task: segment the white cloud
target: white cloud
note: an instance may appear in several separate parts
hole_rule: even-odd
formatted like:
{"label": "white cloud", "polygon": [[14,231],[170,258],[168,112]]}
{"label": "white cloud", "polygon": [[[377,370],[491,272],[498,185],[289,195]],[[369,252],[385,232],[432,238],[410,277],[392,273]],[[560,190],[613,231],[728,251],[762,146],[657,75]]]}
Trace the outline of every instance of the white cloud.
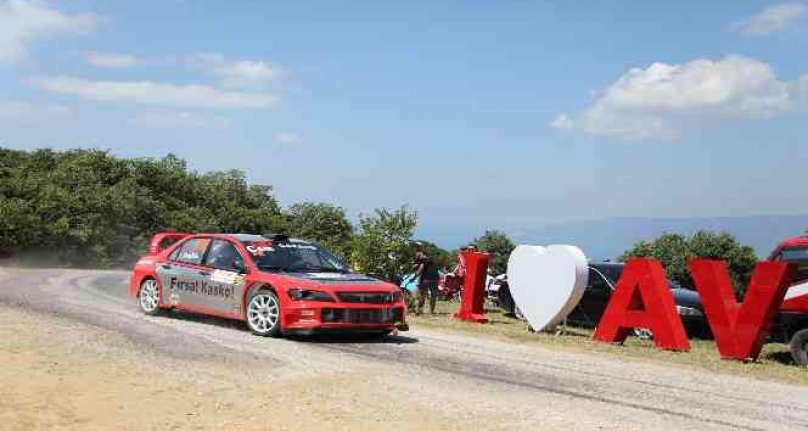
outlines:
{"label": "white cloud", "polygon": [[801,3],[785,3],[768,7],[757,14],[749,18],[733,23],[730,27],[731,30],[736,31],[748,36],[756,36],[768,34],[783,30],[793,25],[808,13],[808,6]]}
{"label": "white cloud", "polygon": [[234,87],[248,87],[248,86],[265,84],[271,81],[275,76],[275,70],[272,65],[267,62],[261,61],[238,61],[218,68],[216,73],[222,76],[224,85]]}
{"label": "white cloud", "polygon": [[609,135],[632,139],[669,138],[678,136],[683,129],[708,122],[742,118],[767,118],[787,110],[792,104],[794,83],[780,81],[768,64],[747,57],[729,56],[717,61],[699,59],[677,65],[655,63],[645,69],[635,68],[626,73],[597,96],[593,104],[577,118],[559,123],[574,126],[594,135]]}
{"label": "white cloud", "polygon": [[26,52],[26,45],[31,39],[43,35],[58,33],[84,33],[92,31],[96,28],[99,20],[98,15],[90,14],[67,15],[39,1],[9,0],[0,0],[0,62],[13,62],[23,57]]}
{"label": "white cloud", "polygon": [[551,123],[551,127],[558,129],[570,129],[574,127],[574,123],[572,119],[566,114],[559,114]]}
{"label": "white cloud", "polygon": [[235,61],[228,60],[225,56],[219,53],[202,53],[193,57],[194,62],[211,73],[221,78],[223,86],[246,88],[263,86],[275,79],[277,72],[276,68],[270,63],[266,61],[243,60]]}
{"label": "white cloud", "polygon": [[39,77],[33,78],[29,81],[43,90],[70,95],[85,99],[112,102],[114,101],[156,105],[194,107],[219,108],[262,108],[274,105],[278,99],[275,95],[238,92],[222,91],[208,85],[178,85],[145,81],[129,82],[107,81],[93,81],[80,78],[64,76],[55,77]]}
{"label": "white cloud", "polygon": [[282,132],[275,135],[274,140],[277,143],[287,145],[293,144],[298,142],[299,138],[296,134],[288,132]]}
{"label": "white cloud", "polygon": [[32,123],[39,123],[43,121],[53,121],[63,119],[68,117],[72,114],[72,110],[66,106],[53,104],[39,105],[26,102],[10,101],[0,101],[0,121],[29,124]]}
{"label": "white cloud", "polygon": [[201,115],[191,112],[183,111],[181,112],[153,112],[140,114],[130,120],[129,123],[136,126],[145,128],[158,129],[196,128],[218,130],[227,128],[231,126],[231,121],[223,117],[215,116]]}
{"label": "white cloud", "polygon": [[108,68],[122,68],[131,67],[137,64],[138,60],[135,56],[124,54],[107,54],[95,52],[87,53],[87,61],[94,66]]}

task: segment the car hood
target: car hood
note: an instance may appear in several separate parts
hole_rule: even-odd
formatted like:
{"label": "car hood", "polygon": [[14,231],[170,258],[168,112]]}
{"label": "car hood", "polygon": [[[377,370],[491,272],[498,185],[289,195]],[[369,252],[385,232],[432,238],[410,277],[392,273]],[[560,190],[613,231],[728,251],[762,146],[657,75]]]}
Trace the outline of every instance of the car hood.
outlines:
{"label": "car hood", "polygon": [[398,287],[386,282],[360,274],[352,273],[324,272],[286,272],[278,275],[291,279],[290,282],[296,282],[301,284],[301,287],[308,288],[318,288],[324,290],[363,291],[375,290],[376,291],[393,291],[398,290]]}
{"label": "car hood", "polygon": [[697,292],[686,289],[680,288],[672,288],[671,291],[674,297],[674,301],[677,305],[699,309],[702,309],[700,302],[699,294]]}
{"label": "car hood", "polygon": [[285,274],[286,276],[296,278],[307,280],[321,284],[362,284],[366,285],[379,284],[384,284],[381,281],[361,274],[351,273],[327,272],[290,272]]}

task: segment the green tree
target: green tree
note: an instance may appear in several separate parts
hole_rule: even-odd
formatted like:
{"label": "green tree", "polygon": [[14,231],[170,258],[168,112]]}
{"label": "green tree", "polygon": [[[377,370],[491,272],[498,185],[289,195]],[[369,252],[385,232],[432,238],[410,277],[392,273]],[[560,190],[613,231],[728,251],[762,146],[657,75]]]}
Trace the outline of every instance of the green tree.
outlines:
{"label": "green tree", "polygon": [[171,154],[161,160],[117,158],[105,150],[72,150],[61,152],[46,149],[27,152],[0,148],[0,255],[23,257],[27,255],[36,256],[36,262],[52,258],[63,264],[89,266],[96,265],[109,266],[126,265],[143,252],[150,236],[159,231],[168,229],[186,231],[264,232],[282,226],[283,218],[269,186],[248,184],[243,173],[236,171],[213,172],[200,175],[188,169],[184,161]]}
{"label": "green tree", "polygon": [[417,214],[404,206],[396,210],[382,209],[376,209],[372,216],[360,216],[359,224],[360,230],[353,240],[352,261],[356,269],[371,275],[386,280],[398,282],[403,275],[412,269],[412,261],[408,258],[411,238],[417,223]]}
{"label": "green tree", "polygon": [[651,241],[643,241],[636,244],[622,255],[619,260],[624,262],[633,257],[644,257],[657,259],[663,264],[667,276],[676,281],[684,287],[688,288],[692,288],[692,282],[687,265],[687,262],[692,256],[688,239],[680,234],[666,233]]}
{"label": "green tree", "polygon": [[689,244],[692,255],[696,257],[726,260],[736,293],[741,298],[744,294],[757,261],[757,257],[752,247],[740,244],[735,237],[726,232],[714,233],[703,231],[698,231],[690,237]]}
{"label": "green tree", "polygon": [[698,231],[689,237],[678,234],[667,233],[652,241],[645,241],[638,243],[620,257],[621,262],[634,257],[645,257],[657,259],[662,263],[666,271],[667,276],[677,282],[683,287],[690,289],[695,289],[687,263],[690,259],[699,258],[721,259],[727,262],[736,294],[741,298],[744,294],[757,259],[751,247],[741,245],[734,236],[725,232],[716,233],[705,231]]}
{"label": "green tree", "polygon": [[476,244],[479,250],[491,254],[492,256],[489,266],[495,274],[501,274],[507,271],[507,264],[509,257],[515,246],[509,236],[503,232],[496,230],[487,230],[484,235],[474,239],[472,243]]}
{"label": "green tree", "polygon": [[354,229],[347,217],[343,208],[326,203],[304,202],[291,205],[285,213],[289,235],[318,242],[343,257],[349,257],[354,233]]}

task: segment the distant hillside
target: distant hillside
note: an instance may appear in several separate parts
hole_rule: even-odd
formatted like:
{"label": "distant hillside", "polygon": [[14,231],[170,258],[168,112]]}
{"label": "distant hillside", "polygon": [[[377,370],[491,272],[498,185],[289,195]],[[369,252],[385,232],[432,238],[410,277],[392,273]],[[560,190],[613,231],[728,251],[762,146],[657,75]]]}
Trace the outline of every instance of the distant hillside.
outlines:
{"label": "distant hillside", "polygon": [[[665,232],[689,234],[700,229],[715,231],[727,231],[737,237],[743,244],[752,246],[760,257],[765,257],[779,241],[789,236],[801,234],[808,225],[808,213],[798,215],[768,215],[697,218],[613,218],[537,226],[500,226],[496,228],[506,231],[517,243],[542,245],[542,244],[565,243],[580,246],[591,259],[616,258],[636,242],[654,238]],[[456,225],[449,229],[433,229],[431,237],[424,228],[424,237],[434,238],[439,244],[448,247],[455,247],[476,235],[479,229],[473,228],[462,229]]]}

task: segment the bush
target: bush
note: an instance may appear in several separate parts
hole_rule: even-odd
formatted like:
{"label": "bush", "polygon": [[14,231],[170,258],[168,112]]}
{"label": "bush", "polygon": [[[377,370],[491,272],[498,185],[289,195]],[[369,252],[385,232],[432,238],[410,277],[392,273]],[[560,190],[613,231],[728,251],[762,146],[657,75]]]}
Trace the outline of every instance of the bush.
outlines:
{"label": "bush", "polygon": [[652,241],[637,243],[632,249],[628,250],[619,258],[622,262],[634,257],[649,257],[661,261],[669,278],[673,279],[683,287],[690,289],[695,289],[687,263],[690,259],[699,258],[719,259],[727,262],[736,293],[740,298],[744,294],[753,270],[757,260],[754,251],[751,247],[741,245],[734,236],[726,232],[716,233],[704,231],[699,231],[688,237],[678,234],[667,233]]}

